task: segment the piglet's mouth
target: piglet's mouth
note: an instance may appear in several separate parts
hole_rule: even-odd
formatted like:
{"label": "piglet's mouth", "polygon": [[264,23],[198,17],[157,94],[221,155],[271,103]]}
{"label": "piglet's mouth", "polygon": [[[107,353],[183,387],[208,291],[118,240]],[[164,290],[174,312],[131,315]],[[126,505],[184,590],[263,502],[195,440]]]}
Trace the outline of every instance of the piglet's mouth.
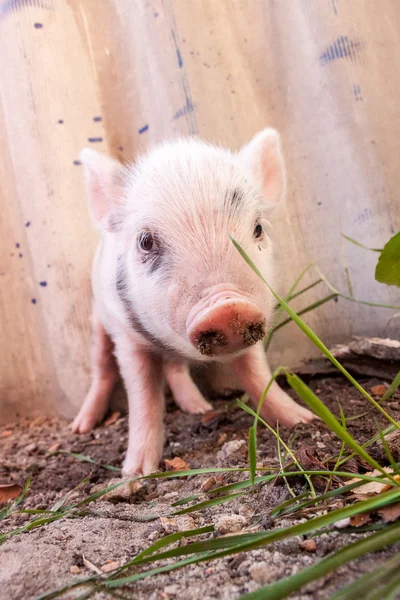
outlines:
{"label": "piglet's mouth", "polygon": [[210,303],[202,310],[196,311],[196,315],[187,326],[187,334],[192,345],[204,356],[212,357],[236,352],[253,345],[265,337],[266,329],[266,320],[260,308],[254,303],[236,294],[232,298],[218,294],[219,298],[214,303]]}

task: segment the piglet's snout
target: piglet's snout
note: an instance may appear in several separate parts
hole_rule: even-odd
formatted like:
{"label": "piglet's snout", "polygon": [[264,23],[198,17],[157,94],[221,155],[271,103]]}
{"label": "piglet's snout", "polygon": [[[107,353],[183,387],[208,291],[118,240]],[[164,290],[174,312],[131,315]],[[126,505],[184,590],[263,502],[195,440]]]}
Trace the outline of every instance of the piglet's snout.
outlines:
{"label": "piglet's snout", "polygon": [[194,307],[187,321],[187,334],[192,345],[202,354],[210,357],[231,353],[253,345],[264,337],[266,332],[266,324],[264,315],[259,307],[254,303],[238,294],[218,293],[215,297],[209,298],[205,305]]}

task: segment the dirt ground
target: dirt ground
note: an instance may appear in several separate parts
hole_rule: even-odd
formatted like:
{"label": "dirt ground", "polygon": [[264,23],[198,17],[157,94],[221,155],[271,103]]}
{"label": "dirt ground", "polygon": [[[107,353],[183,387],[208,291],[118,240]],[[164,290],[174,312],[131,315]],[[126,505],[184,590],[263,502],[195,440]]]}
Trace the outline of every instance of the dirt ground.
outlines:
{"label": "dirt ground", "polygon": [[[91,575],[94,567],[107,569],[107,565],[123,564],[166,533],[214,524],[217,531],[210,536],[220,535],[230,530],[253,531],[299,523],[299,517],[272,520],[268,513],[290,495],[284,482],[276,481],[274,485],[258,485],[253,492],[221,505],[169,519],[161,518],[174,510],[172,504],[181,498],[200,493],[198,500],[211,498],[209,488],[247,478],[246,474],[231,474],[200,475],[176,479],[146,481],[132,498],[114,498],[113,502],[102,499],[87,505],[85,517],[65,518],[7,539],[0,549],[0,598],[10,600],[31,599],[77,579]],[[127,442],[127,424],[125,416],[114,416],[111,423],[100,426],[87,435],[71,434],[66,422],[41,418],[34,421],[10,424],[0,429],[0,483],[17,482],[21,484],[32,474],[32,484],[21,508],[46,509],[89,475],[91,479],[70,497],[69,502],[83,498],[119,474],[59,452],[63,451],[83,454],[102,464],[121,466]],[[338,530],[315,537],[317,551],[312,553],[304,549],[299,538],[289,539],[255,551],[148,578],[124,588],[122,597],[132,599],[233,600],[245,593],[297,571],[363,534],[345,534]],[[182,458],[191,468],[247,466],[247,440],[252,418],[241,410],[234,401],[220,400],[214,402],[214,412],[201,416],[184,414],[170,401],[167,406],[165,459]],[[339,400],[347,417],[367,412],[365,416],[348,422],[348,430],[362,444],[376,433],[375,417],[382,427],[388,425],[376,411],[372,413],[369,405],[356,390],[340,377],[315,378],[308,383],[337,415]],[[299,600],[324,599],[362,573],[368,571],[400,548],[390,549],[357,561],[304,588],[300,595],[292,596]],[[321,460],[339,451],[340,444],[321,421],[296,427],[292,447],[295,451],[307,444],[316,450]],[[257,464],[278,465],[276,440],[265,428],[259,427]],[[34,518],[30,515],[14,515],[0,522],[0,533],[10,531]],[[385,406],[395,419],[400,420],[400,396],[398,392]],[[370,391],[384,382],[375,378],[360,381]],[[286,442],[294,432],[281,428],[281,435]],[[354,462],[347,467],[362,472],[366,467]],[[303,485],[300,479],[291,485],[299,493]],[[80,595],[75,590],[64,597],[72,599]],[[101,592],[92,597],[100,599],[108,597]],[[315,516],[312,512],[301,518]]]}

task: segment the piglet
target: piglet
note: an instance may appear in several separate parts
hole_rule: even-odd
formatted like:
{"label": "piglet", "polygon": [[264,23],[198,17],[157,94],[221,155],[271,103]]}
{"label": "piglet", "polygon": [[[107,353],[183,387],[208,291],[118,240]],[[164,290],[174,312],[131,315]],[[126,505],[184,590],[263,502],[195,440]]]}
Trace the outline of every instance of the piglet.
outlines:
{"label": "piglet", "polygon": [[[270,284],[274,284],[273,246],[267,219],[270,211],[285,195],[285,175],[279,135],[275,130],[265,128],[237,153],[194,139],[181,139],[159,145],[130,165],[125,166],[91,149],[83,149],[80,157],[84,167],[87,194],[92,215],[101,232],[101,241],[96,253],[92,269],[93,305],[92,382],[87,396],[72,426],[75,432],[87,432],[104,417],[112,392],[121,374],[127,391],[129,406],[129,443],[122,471],[127,475],[152,473],[157,470],[163,452],[164,434],[163,420],[165,381],[181,409],[190,413],[203,413],[212,408],[191,379],[190,365],[210,361],[228,363],[237,382],[256,406],[271,376],[262,343],[273,313],[274,298],[267,287],[249,267],[232,244],[229,234],[239,243]],[[290,426],[313,420],[313,414],[296,403],[274,382],[264,402],[261,415],[271,424],[278,423]]]}

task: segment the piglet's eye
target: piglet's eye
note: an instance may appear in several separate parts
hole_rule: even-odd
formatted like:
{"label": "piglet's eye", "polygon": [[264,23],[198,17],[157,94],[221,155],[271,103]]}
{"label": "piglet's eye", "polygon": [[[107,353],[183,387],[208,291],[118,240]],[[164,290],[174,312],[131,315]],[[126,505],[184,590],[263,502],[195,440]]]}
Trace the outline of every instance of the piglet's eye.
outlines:
{"label": "piglet's eye", "polygon": [[147,253],[156,252],[158,248],[153,236],[149,231],[145,231],[140,233],[138,239],[138,246],[139,250],[143,253]]}
{"label": "piglet's eye", "polygon": [[254,237],[257,239],[261,238],[261,237],[263,233],[263,228],[261,224],[257,222],[254,228]]}

